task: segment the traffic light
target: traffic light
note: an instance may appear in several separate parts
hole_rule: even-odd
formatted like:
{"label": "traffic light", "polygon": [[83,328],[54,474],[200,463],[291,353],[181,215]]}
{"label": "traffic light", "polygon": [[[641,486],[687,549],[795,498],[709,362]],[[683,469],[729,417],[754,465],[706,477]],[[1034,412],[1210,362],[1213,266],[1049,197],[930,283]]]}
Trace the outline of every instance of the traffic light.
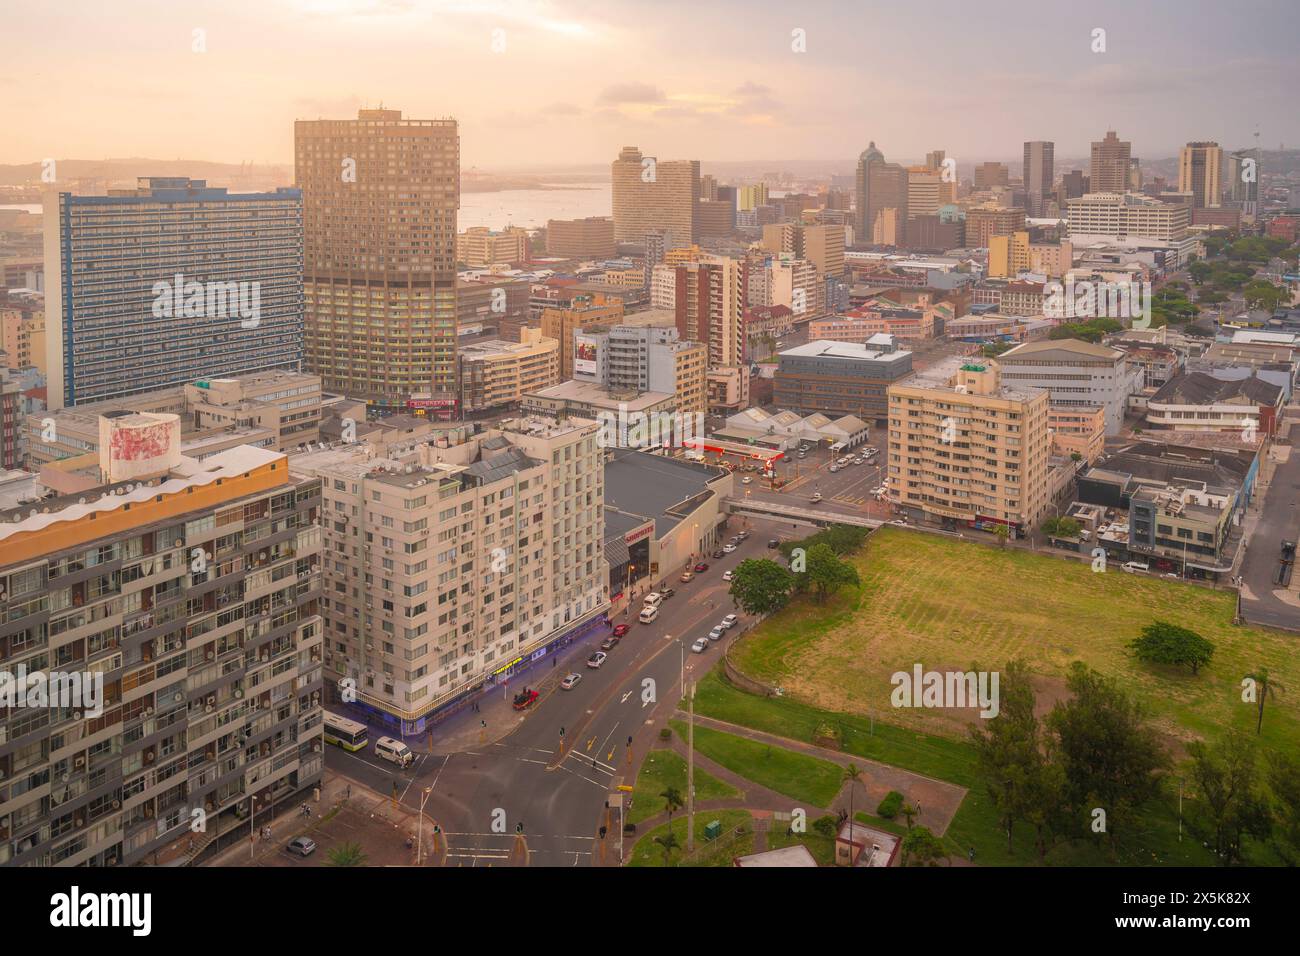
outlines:
{"label": "traffic light", "polygon": [[607,827],[603,825],[599,829],[599,838],[603,840],[607,834]]}
{"label": "traffic light", "polygon": [[633,738],[630,734],[627,739],[627,747],[631,747],[633,742]]}
{"label": "traffic light", "polygon": [[559,735],[562,739],[565,735],[565,729],[562,725],[559,731]]}

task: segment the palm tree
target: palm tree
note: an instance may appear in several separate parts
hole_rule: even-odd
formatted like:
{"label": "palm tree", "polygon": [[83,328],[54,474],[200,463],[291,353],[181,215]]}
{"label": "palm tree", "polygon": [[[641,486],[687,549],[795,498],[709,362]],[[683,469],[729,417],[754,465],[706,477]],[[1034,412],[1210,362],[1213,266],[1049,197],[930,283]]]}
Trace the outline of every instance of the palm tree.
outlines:
{"label": "palm tree", "polygon": [[665,800],[665,808],[668,814],[670,827],[672,814],[683,807],[684,801],[681,792],[676,788],[670,786],[658,795]]}
{"label": "palm tree", "polygon": [[678,848],[679,844],[675,836],[670,830],[663,836],[654,838],[654,842],[662,847],[664,855],[664,864],[666,868],[670,864],[670,859],[672,851]]}
{"label": "palm tree", "polygon": [[352,867],[365,866],[367,857],[360,844],[354,842],[348,842],[340,845],[328,851],[329,865],[337,867]]}
{"label": "palm tree", "polygon": [[1285,687],[1270,677],[1268,668],[1260,668],[1255,671],[1246,675],[1247,678],[1253,680],[1256,686],[1257,720],[1257,736],[1261,733],[1263,716],[1266,700],[1270,694],[1275,696],[1280,691],[1285,690]]}
{"label": "palm tree", "polygon": [[842,783],[847,783],[849,787],[850,803],[849,819],[850,827],[850,854],[851,850],[854,818],[853,808],[854,804],[854,787],[862,778],[862,771],[851,761],[844,769],[842,775]]}

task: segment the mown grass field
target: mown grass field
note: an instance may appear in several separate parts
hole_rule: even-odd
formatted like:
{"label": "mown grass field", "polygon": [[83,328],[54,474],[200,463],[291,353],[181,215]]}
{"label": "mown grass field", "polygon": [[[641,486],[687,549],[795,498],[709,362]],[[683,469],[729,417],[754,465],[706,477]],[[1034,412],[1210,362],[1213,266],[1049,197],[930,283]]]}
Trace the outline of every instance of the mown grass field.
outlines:
{"label": "mown grass field", "polygon": [[[696,848],[694,855],[685,854],[687,818],[684,811],[675,814],[670,828],[677,841],[677,847],[668,856],[666,865],[663,847],[654,841],[656,837],[662,837],[669,831],[670,825],[666,823],[652,829],[637,840],[626,865],[645,867],[681,866],[732,867],[734,858],[752,853],[754,849],[754,838],[751,815],[744,809],[725,809],[696,813],[694,832]],[[715,841],[705,840],[705,830],[709,823],[716,820],[722,824],[723,837]]]}
{"label": "mown grass field", "polygon": [[[666,801],[661,795],[670,787],[675,787],[684,798],[687,792],[687,762],[673,750],[657,749],[650,752],[639,771],[632,796],[632,808],[627,813],[627,822],[638,823],[666,811]],[[701,801],[741,796],[738,790],[697,768],[694,774],[696,800]]]}
{"label": "mown grass field", "polygon": [[[769,620],[733,650],[733,661],[747,673],[779,687],[792,698],[832,712],[873,717],[907,729],[961,739],[974,712],[893,708],[890,676],[920,663],[927,670],[998,669],[1013,657],[1025,658],[1033,672],[1042,711],[1065,694],[1065,671],[1075,659],[1118,679],[1145,703],[1176,757],[1187,740],[1215,737],[1229,727],[1254,733],[1255,707],[1242,701],[1241,680],[1250,671],[1266,666],[1275,680],[1289,690],[1267,704],[1262,743],[1281,748],[1300,748],[1300,638],[1232,624],[1235,595],[1168,580],[1124,573],[1116,567],[1095,574],[1087,564],[883,527],[871,536],[865,549],[853,559],[862,580],[862,589],[843,593],[822,606],[801,599]],[[1216,645],[1214,660],[1195,677],[1188,670],[1146,665],[1133,659],[1127,646],[1145,624],[1158,619],[1189,627]]]}

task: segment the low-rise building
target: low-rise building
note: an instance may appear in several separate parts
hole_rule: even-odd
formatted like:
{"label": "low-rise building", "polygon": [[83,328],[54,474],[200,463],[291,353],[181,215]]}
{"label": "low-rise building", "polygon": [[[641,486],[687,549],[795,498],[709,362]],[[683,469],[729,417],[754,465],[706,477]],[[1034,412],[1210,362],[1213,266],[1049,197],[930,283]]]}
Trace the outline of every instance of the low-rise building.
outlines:
{"label": "low-rise building", "polygon": [[1129,397],[1143,388],[1143,369],[1129,364],[1127,353],[1118,349],[1073,338],[1023,343],[997,357],[1003,381],[1009,384],[1048,389],[1053,406],[1099,408],[1105,409],[1106,435],[1118,434],[1123,425]]}
{"label": "low-rise building", "polygon": [[1104,408],[1049,405],[1048,418],[1053,455],[1072,457],[1076,454],[1089,464],[1093,464],[1104,452],[1106,415]]}
{"label": "low-rise building", "polygon": [[517,403],[524,393],[546,388],[559,383],[559,344],[557,340],[543,337],[541,329],[523,328],[519,342],[492,340],[459,346],[458,352],[463,410],[471,412]]}
{"label": "low-rise building", "polygon": [[869,422],[882,422],[888,414],[887,388],[912,372],[912,352],[899,349],[892,337],[881,336],[866,343],[848,343],[820,340],[786,350],[779,354],[779,366],[774,381],[773,401],[777,405],[807,415],[819,412],[836,416],[850,414]]}
{"label": "low-rise building", "polygon": [[1271,435],[1275,429],[1284,394],[1282,386],[1267,382],[1256,375],[1234,380],[1222,380],[1204,372],[1189,372],[1171,379],[1146,401],[1146,423],[1153,428],[1180,431],[1233,431]]}

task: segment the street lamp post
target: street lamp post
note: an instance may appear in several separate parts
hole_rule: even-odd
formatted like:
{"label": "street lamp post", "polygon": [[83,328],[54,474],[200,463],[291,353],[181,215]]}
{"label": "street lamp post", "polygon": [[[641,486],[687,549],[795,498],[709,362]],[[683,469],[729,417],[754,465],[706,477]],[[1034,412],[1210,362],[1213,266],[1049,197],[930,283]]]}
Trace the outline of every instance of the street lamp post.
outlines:
{"label": "street lamp post", "polygon": [[693,742],[694,738],[694,711],[693,707],[695,692],[695,683],[691,684],[688,697],[688,791],[687,795],[688,807],[687,854],[692,853],[694,848],[694,786],[693,782],[694,756]]}
{"label": "street lamp post", "polygon": [[256,809],[257,796],[251,793],[250,798],[250,860],[254,859],[255,843],[254,828]]}
{"label": "street lamp post", "polygon": [[417,855],[416,866],[421,865],[423,844],[422,843],[422,827],[424,816],[424,808],[432,790],[432,786],[424,788],[419,810],[419,818],[417,824]]}

